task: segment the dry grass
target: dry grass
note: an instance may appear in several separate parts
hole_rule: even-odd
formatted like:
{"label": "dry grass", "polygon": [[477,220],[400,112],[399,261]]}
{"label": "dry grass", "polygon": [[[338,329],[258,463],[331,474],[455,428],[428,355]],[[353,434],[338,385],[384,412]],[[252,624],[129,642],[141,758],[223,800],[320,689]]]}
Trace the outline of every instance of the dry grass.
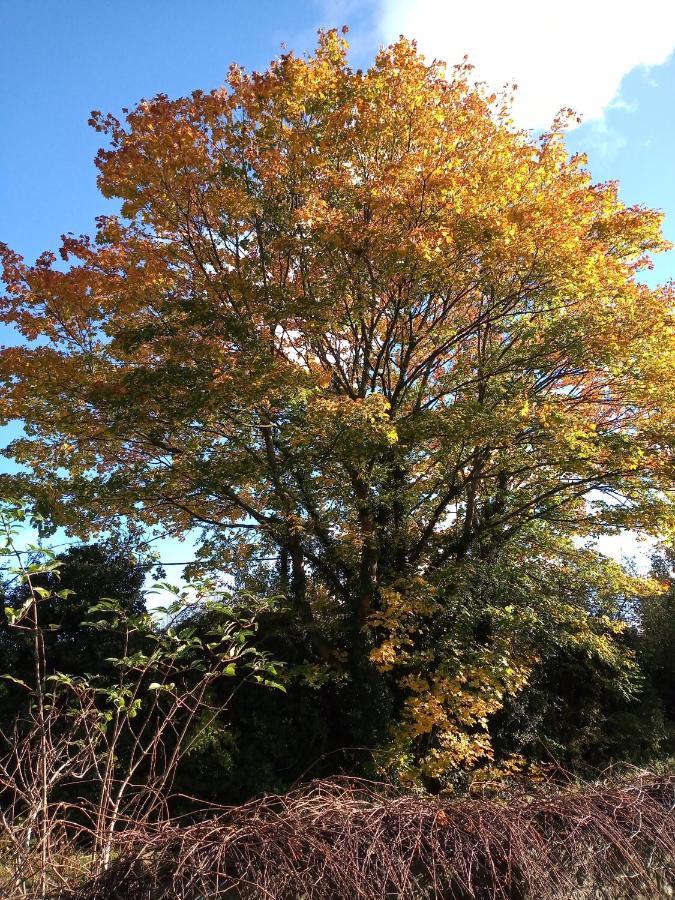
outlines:
{"label": "dry grass", "polygon": [[386,898],[480,898],[484,900],[547,900],[579,897],[654,898],[667,896],[675,875],[675,777],[643,775],[625,783],[604,783],[489,799],[466,797],[444,800],[402,795],[367,782],[348,780],[317,782],[283,796],[271,796],[234,808],[222,809],[192,824],[169,822],[155,828],[127,829],[119,836],[112,868],[78,890],[61,896],[76,900],[170,900],[198,900],[217,897],[280,900],[382,900]]}

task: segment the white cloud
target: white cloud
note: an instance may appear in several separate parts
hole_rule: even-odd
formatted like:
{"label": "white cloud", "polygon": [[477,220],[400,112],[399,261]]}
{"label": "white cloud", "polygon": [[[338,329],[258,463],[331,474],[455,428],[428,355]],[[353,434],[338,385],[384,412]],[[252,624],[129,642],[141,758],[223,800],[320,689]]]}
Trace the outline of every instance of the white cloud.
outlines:
{"label": "white cloud", "polygon": [[561,107],[571,107],[587,121],[602,119],[604,110],[616,101],[623,76],[638,66],[662,65],[675,47],[675,0],[586,0],[582,3],[561,4],[543,0],[422,0],[381,0],[379,25],[381,38],[388,43],[400,34],[416,38],[425,55],[445,60],[450,65],[460,62],[466,53],[476,68],[476,76],[496,88],[515,81],[518,85],[514,112],[519,123],[527,127],[548,127]]}

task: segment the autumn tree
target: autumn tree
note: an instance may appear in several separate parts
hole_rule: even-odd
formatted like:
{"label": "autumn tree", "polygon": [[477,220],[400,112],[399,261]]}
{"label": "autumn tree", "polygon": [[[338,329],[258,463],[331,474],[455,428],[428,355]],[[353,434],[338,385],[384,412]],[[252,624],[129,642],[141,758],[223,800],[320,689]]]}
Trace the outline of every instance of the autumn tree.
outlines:
{"label": "autumn tree", "polygon": [[[308,58],[285,53],[260,74],[231,67],[225,88],[173,100],[163,95],[139,103],[122,121],[94,112],[91,124],[109,139],[97,158],[100,191],[121,203],[120,215],[99,218],[96,238],[64,236],[60,264],[47,252],[31,266],[5,246],[3,321],[19,330],[26,342],[2,352],[4,417],[24,419],[26,432],[8,451],[30,470],[35,500],[75,534],[125,521],[177,533],[203,528],[203,558],[248,580],[259,578],[287,596],[293,620],[311,646],[310,662],[353,686],[351,701],[371,725],[393,717],[402,760],[430,759],[437,774],[490,751],[476,735],[504,692],[519,690],[536,658],[536,641],[521,652],[472,588],[472,636],[491,651],[468,660],[438,639],[462,613],[463,585],[518,543],[521,568],[574,549],[571,539],[626,527],[660,533],[671,515],[674,352],[671,287],[650,289],[638,277],[653,253],[665,249],[658,212],[621,203],[616,183],[593,184],[584,159],[565,151],[562,118],[539,139],[515,128],[508,100],[474,85],[467,64],[449,71],[425,61],[404,38],[381,52],[368,72],[350,69],[343,38],[328,31]],[[582,628],[592,614],[582,603],[559,627]],[[605,615],[603,628],[589,631],[610,642],[613,620]]]}

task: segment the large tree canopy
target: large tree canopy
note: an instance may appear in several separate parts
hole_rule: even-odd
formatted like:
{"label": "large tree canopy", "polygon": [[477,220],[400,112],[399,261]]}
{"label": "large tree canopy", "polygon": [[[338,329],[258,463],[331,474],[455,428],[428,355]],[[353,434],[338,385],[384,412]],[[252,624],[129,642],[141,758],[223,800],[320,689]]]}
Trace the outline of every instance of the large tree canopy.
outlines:
{"label": "large tree canopy", "polygon": [[[671,287],[649,289],[637,276],[661,248],[660,213],[621,203],[616,183],[594,184],[581,157],[567,155],[560,122],[538,140],[513,127],[507,98],[491,96],[471,82],[467,65],[449,72],[425,62],[406,39],[382,51],[366,73],[348,68],[345,41],[329,31],[306,60],[286,53],[260,75],[232,67],[226,88],[175,100],[161,95],[127,113],[125,122],[96,113],[91,121],[110,141],[98,156],[100,190],[121,202],[121,216],[100,218],[96,239],[64,237],[61,270],[46,253],[31,267],[5,247],[3,320],[19,329],[27,343],[2,351],[4,417],[24,419],[27,434],[10,451],[34,472],[34,491],[73,532],[107,527],[119,517],[179,533],[203,525],[206,551],[227,568],[271,567],[316,655],[334,670],[365,681],[368,665],[386,672],[411,649],[423,615],[434,616],[466,571],[517,540],[542,564],[556,535],[582,535],[624,526],[660,531],[671,512],[674,357]],[[428,738],[439,723],[425,705],[412,730]],[[394,641],[406,613],[417,610],[416,624]],[[423,693],[415,673],[398,685]],[[524,676],[514,665],[511,688]],[[426,681],[431,697],[444,693]],[[535,537],[548,534],[540,552]]]}

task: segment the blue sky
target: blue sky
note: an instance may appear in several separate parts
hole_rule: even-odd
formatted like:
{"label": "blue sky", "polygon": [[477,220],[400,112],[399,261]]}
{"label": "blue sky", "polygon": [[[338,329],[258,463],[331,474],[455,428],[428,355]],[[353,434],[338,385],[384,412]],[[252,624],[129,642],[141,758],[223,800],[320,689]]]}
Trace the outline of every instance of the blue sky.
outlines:
{"label": "blue sky", "polygon": [[[43,250],[57,248],[61,232],[91,233],[95,216],[111,209],[96,189],[93,159],[101,137],[86,125],[92,108],[114,113],[160,91],[173,96],[221,85],[230,62],[261,69],[285,45],[300,52],[311,48],[317,27],[349,25],[353,63],[367,66],[377,48],[401,33],[418,38],[423,51],[454,63],[467,52],[480,77],[496,84],[518,81],[518,122],[541,130],[561,105],[573,105],[587,120],[567,137],[571,150],[586,150],[595,180],[620,179],[623,199],[665,210],[665,233],[675,243],[675,0],[643,0],[638,11],[624,0],[589,0],[582,11],[565,4],[547,6],[534,0],[487,0],[472,4],[450,0],[351,0],[259,0],[245,4],[219,0],[0,0],[0,238],[31,261]],[[675,278],[675,252],[660,258],[648,279],[655,282]],[[163,548],[168,560],[189,554],[189,549],[171,546]]]}

